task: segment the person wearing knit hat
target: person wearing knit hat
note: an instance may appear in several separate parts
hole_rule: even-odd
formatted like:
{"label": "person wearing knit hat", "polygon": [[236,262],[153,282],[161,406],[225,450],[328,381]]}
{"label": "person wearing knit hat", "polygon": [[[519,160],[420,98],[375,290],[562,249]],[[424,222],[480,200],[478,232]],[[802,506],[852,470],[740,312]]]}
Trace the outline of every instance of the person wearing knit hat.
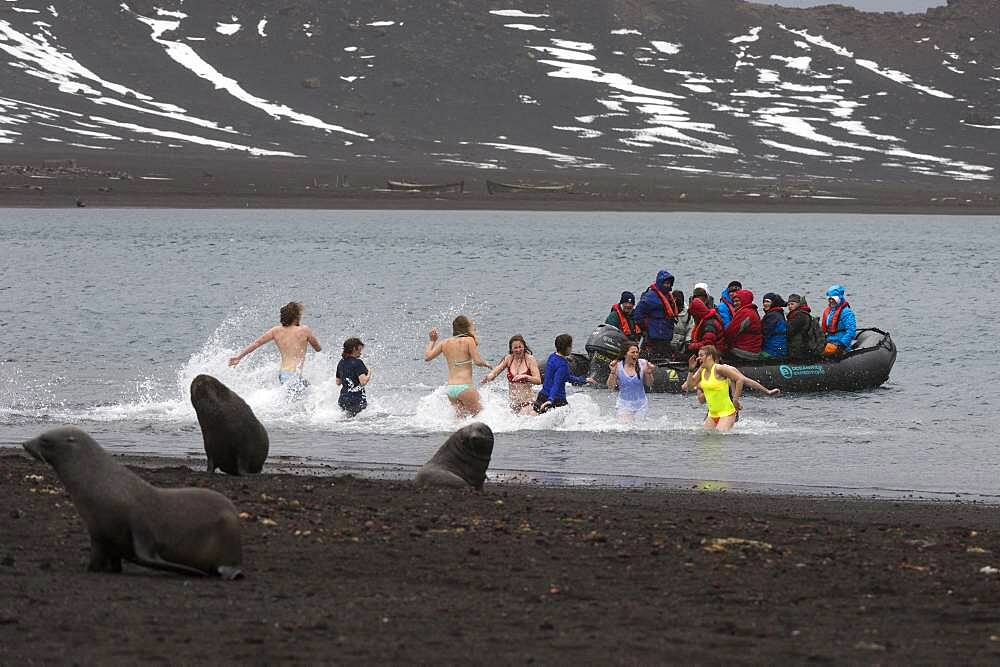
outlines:
{"label": "person wearing knit hat", "polygon": [[634,320],[635,295],[629,291],[622,291],[620,298],[619,303],[612,306],[611,312],[605,321],[606,324],[616,327],[624,333],[629,340],[638,341],[641,337],[642,333],[639,324]]}
{"label": "person wearing knit hat", "polygon": [[764,315],[761,320],[762,333],[763,337],[762,354],[772,358],[784,358],[788,356],[787,343],[787,324],[784,313],[783,307],[787,305],[780,295],[773,293],[766,293],[762,300]]}

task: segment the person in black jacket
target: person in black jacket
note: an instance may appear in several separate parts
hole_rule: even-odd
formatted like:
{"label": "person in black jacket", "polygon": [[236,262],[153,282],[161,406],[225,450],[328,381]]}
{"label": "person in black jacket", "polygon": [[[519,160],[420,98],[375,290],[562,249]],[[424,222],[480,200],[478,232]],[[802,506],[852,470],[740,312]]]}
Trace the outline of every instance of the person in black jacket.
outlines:
{"label": "person in black jacket", "polygon": [[805,297],[797,294],[790,294],[787,300],[787,337],[788,359],[801,360],[816,357],[811,348],[814,343],[811,341],[810,332],[813,320],[810,308],[807,303]]}

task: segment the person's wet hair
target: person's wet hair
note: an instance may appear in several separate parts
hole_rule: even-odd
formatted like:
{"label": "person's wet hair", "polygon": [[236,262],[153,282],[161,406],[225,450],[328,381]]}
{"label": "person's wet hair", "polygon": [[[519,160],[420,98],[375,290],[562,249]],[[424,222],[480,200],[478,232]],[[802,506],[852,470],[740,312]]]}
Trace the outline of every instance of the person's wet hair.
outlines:
{"label": "person's wet hair", "polygon": [[639,350],[639,344],[634,342],[630,342],[622,348],[618,358],[620,361],[624,361],[628,353],[633,347]]}
{"label": "person's wet hair", "polygon": [[565,354],[572,348],[572,336],[568,334],[560,334],[555,339],[555,343],[554,343],[556,351],[560,354]]}
{"label": "person's wet hair", "polygon": [[342,358],[346,358],[352,356],[359,347],[363,347],[364,345],[360,338],[352,337],[345,340],[343,346]]}
{"label": "person's wet hair", "polygon": [[280,309],[280,319],[281,325],[286,327],[294,324],[300,320],[303,309],[303,304],[299,302],[290,302]]}
{"label": "person's wet hair", "polygon": [[464,315],[458,315],[453,321],[452,328],[453,326],[453,336],[470,336],[476,338],[472,331],[473,324],[471,319]]}
{"label": "person's wet hair", "polygon": [[701,351],[704,351],[706,356],[711,356],[713,360],[717,362],[719,358],[719,353],[716,347],[712,345],[705,345],[700,348]]}
{"label": "person's wet hair", "polygon": [[508,352],[512,354],[512,348],[514,343],[519,341],[524,345],[526,354],[532,354],[530,347],[526,342],[522,335],[518,334],[513,336],[509,339],[508,348]]}

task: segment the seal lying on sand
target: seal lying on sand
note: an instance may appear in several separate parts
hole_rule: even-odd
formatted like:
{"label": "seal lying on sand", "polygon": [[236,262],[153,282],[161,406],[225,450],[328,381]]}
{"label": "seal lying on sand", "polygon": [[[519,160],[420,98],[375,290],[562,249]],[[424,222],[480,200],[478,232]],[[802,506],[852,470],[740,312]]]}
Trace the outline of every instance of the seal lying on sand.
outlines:
{"label": "seal lying on sand", "polygon": [[193,379],[190,390],[192,403],[196,412],[203,435],[204,447],[208,458],[207,471],[211,474],[217,467],[232,476],[260,472],[267,457],[269,449],[268,433],[244,400],[214,377],[202,374]]}
{"label": "seal lying on sand", "polygon": [[460,429],[451,435],[435,454],[430,461],[419,469],[415,481],[418,485],[441,486],[469,486],[482,491],[494,444],[494,436],[492,430],[483,422],[476,422]]}
{"label": "seal lying on sand", "polygon": [[154,487],[112,459],[87,433],[77,428],[65,427],[48,431],[22,445],[34,458],[51,465],[64,485],[88,529],[92,541],[88,571],[121,572],[123,558],[142,566],[191,575],[217,575],[229,580],[240,576],[241,551],[240,522],[236,509],[226,497],[214,491],[200,488],[162,489]]}

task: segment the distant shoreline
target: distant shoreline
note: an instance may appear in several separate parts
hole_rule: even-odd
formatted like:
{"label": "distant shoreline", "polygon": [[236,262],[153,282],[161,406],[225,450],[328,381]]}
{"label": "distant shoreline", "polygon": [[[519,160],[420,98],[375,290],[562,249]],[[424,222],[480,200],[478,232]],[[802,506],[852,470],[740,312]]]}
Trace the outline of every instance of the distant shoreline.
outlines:
{"label": "distant shoreline", "polygon": [[971,206],[917,204],[888,201],[884,203],[845,202],[836,204],[828,202],[736,202],[721,200],[705,200],[686,203],[567,195],[539,198],[467,196],[462,197],[436,196],[425,194],[396,193],[387,195],[362,193],[332,196],[277,194],[206,194],[174,192],[121,194],[114,196],[75,195],[71,193],[47,194],[41,197],[9,191],[0,193],[0,208],[43,209],[105,208],[231,210],[378,210],[531,211],[596,212],[681,213],[811,214],[948,215],[1000,216],[1000,206]]}
{"label": "distant shoreline", "polygon": [[[0,162],[0,208],[157,208],[180,209],[453,210],[679,212],[793,214],[816,213],[954,215],[1000,215],[1000,192],[995,184],[923,183],[872,184],[803,178],[739,180],[711,176],[688,178],[673,175],[624,177],[612,172],[493,173],[366,164],[360,165],[301,163],[278,161],[196,160],[192,158],[161,161],[130,157],[47,160],[15,156]],[[488,194],[486,179],[525,184],[572,184],[574,192],[515,192]],[[388,190],[386,180],[396,178],[422,184],[464,182],[464,192],[409,192]],[[417,171],[420,179],[400,176]]]}

